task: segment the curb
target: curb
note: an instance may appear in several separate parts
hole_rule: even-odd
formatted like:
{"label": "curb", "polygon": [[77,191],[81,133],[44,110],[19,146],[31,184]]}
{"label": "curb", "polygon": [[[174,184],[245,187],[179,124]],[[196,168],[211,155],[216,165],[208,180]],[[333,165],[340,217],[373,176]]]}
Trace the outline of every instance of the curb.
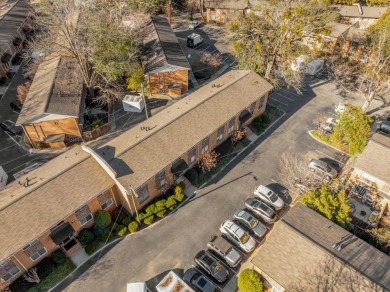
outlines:
{"label": "curb", "polygon": [[350,157],[352,156],[350,155],[348,155],[350,154],[346,152],[335,147],[320,140],[314,136],[312,136],[314,135],[310,132],[314,130],[309,130],[308,132],[311,137],[315,140],[337,151],[347,155]]}

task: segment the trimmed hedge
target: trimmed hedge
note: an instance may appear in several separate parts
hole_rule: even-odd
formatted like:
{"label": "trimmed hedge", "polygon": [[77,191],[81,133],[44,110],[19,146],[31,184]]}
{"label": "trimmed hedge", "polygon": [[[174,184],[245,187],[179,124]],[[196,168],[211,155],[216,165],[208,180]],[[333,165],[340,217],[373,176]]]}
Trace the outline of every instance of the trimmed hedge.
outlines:
{"label": "trimmed hedge", "polygon": [[[37,270],[38,276],[42,279],[46,277],[52,272],[53,272],[57,264],[56,264],[52,258],[48,257],[46,257],[35,266]],[[21,291],[19,290],[15,290],[16,291]],[[11,291],[15,291],[13,290],[11,290]]]}
{"label": "trimmed hedge", "polygon": [[94,233],[90,230],[92,229],[83,229],[79,234],[77,238],[83,246],[90,244],[94,241],[95,237]]}
{"label": "trimmed hedge", "polygon": [[155,215],[160,218],[166,217],[165,216],[165,214],[167,210],[165,206],[167,200],[163,199],[158,201],[155,204]]}
{"label": "trimmed hedge", "polygon": [[149,215],[143,212],[139,212],[137,217],[136,215],[135,218],[135,219],[140,225],[143,220],[145,218]]}
{"label": "trimmed hedge", "polygon": [[60,264],[64,263],[67,259],[66,255],[64,253],[61,249],[58,249],[53,252],[52,256],[51,256],[54,261],[55,262],[59,264]]}
{"label": "trimmed hedge", "polygon": [[115,231],[117,235],[122,237],[123,236],[125,235],[127,231],[127,227],[123,225],[118,225],[116,229],[115,230]]}
{"label": "trimmed hedge", "polygon": [[136,232],[138,230],[139,226],[138,222],[137,221],[133,221],[129,223],[128,228],[129,232],[132,233]]}
{"label": "trimmed hedge", "polygon": [[171,195],[173,196],[168,197],[167,201],[166,199],[165,207],[169,210],[174,210],[176,208],[177,202],[175,198],[175,195]]}
{"label": "trimmed hedge", "polygon": [[105,210],[100,210],[96,212],[94,216],[94,221],[96,226],[101,228],[105,228],[109,226],[111,224],[112,220],[111,216],[109,212]]}
{"label": "trimmed hedge", "polygon": [[128,217],[127,217],[123,219],[122,222],[123,225],[127,226],[134,220],[132,218]]}
{"label": "trimmed hedge", "polygon": [[260,275],[255,271],[251,269],[244,269],[239,275],[238,279],[238,283],[239,291],[242,292],[252,292],[254,291],[259,292],[263,292],[263,286]]}
{"label": "trimmed hedge", "polygon": [[183,193],[175,193],[174,197],[176,201],[180,203],[181,202],[184,200],[185,196]]}
{"label": "trimmed hedge", "polygon": [[145,208],[144,212],[147,214],[154,214],[156,209],[155,203],[154,205],[153,203],[149,205]]}
{"label": "trimmed hedge", "polygon": [[151,215],[147,215],[147,216],[143,221],[143,223],[147,225],[151,225],[153,222],[154,218],[154,214],[149,214]]}
{"label": "trimmed hedge", "polygon": [[90,255],[92,254],[96,251],[97,247],[96,244],[92,243],[85,246],[85,252],[88,254],[86,255]]}

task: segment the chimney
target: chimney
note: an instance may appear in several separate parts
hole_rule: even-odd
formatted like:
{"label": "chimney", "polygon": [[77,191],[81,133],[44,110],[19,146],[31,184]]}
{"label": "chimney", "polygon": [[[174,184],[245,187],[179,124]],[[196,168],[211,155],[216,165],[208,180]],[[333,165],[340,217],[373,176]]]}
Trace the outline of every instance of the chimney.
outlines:
{"label": "chimney", "polygon": [[363,15],[363,11],[362,7],[360,3],[355,3],[352,5],[357,6],[358,10],[360,15]]}

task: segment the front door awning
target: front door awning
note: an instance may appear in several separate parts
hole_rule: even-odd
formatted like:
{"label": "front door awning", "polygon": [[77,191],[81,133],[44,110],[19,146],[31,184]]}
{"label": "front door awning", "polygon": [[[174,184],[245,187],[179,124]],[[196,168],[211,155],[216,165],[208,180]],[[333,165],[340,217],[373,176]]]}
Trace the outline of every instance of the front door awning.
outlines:
{"label": "front door awning", "polygon": [[252,116],[252,115],[249,111],[245,109],[245,110],[242,111],[239,117],[239,121],[242,123],[244,123],[249,120]]}
{"label": "front door awning", "polygon": [[58,245],[63,242],[66,238],[74,234],[75,231],[68,221],[65,224],[65,222],[60,225],[54,228],[51,233],[50,236],[53,241]]}
{"label": "front door awning", "polygon": [[182,172],[188,168],[188,164],[182,159],[177,159],[173,164],[171,168],[171,172],[175,175],[177,176],[181,174]]}

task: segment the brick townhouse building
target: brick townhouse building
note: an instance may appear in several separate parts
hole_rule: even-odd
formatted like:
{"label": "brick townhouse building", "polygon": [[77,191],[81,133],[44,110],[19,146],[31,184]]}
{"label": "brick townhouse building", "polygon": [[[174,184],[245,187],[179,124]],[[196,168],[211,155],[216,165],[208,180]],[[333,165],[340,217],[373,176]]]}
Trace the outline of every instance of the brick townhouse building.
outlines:
{"label": "brick townhouse building", "polygon": [[0,78],[7,78],[7,72],[12,68],[12,61],[14,58],[20,51],[26,38],[28,35],[31,28],[30,23],[33,12],[33,9],[27,1],[23,0],[9,0],[4,2],[0,3]]}
{"label": "brick townhouse building", "polygon": [[0,226],[2,226],[0,244],[0,279],[8,285],[59,247],[69,256],[82,248],[76,237],[82,229],[93,225],[93,214],[102,208],[112,212],[117,206],[122,206],[132,214],[160,195],[163,189],[168,186],[190,167],[194,166],[201,154],[214,148],[227,139],[242,124],[248,124],[257,116],[261,115],[265,110],[268,94],[272,86],[252,71],[230,71],[136,126],[96,150],[83,146],[76,146],[39,168],[23,176],[0,191]]}

